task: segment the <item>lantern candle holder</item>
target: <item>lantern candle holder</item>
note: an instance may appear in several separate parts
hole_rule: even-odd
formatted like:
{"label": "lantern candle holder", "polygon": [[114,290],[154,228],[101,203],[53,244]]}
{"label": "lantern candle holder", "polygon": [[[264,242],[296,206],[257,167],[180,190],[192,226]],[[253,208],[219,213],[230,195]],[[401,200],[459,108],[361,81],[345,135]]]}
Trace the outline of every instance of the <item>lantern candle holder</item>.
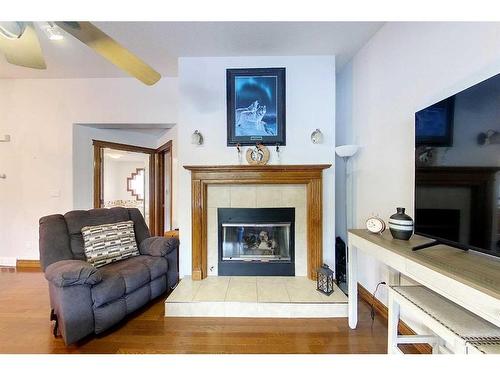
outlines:
{"label": "lantern candle holder", "polygon": [[328,296],[333,293],[334,275],[333,271],[325,263],[319,268],[317,270],[317,290]]}

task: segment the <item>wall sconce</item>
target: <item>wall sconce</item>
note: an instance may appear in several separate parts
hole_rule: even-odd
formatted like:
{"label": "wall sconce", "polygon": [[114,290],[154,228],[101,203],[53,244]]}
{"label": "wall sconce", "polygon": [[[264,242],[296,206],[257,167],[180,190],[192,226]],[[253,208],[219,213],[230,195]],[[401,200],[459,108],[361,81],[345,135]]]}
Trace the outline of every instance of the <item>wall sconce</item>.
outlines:
{"label": "wall sconce", "polygon": [[202,134],[197,130],[195,130],[191,137],[191,143],[197,145],[202,145],[204,140]]}
{"label": "wall sconce", "polygon": [[477,141],[479,145],[483,146],[493,144],[500,144],[500,133],[496,131],[490,129],[485,133],[480,133],[477,138]]}
{"label": "wall sconce", "polygon": [[4,135],[3,139],[0,139],[0,142],[10,142],[11,138],[10,135]]}
{"label": "wall sconce", "polygon": [[315,129],[311,134],[311,140],[313,144],[318,144],[323,143],[323,134],[319,129]]}

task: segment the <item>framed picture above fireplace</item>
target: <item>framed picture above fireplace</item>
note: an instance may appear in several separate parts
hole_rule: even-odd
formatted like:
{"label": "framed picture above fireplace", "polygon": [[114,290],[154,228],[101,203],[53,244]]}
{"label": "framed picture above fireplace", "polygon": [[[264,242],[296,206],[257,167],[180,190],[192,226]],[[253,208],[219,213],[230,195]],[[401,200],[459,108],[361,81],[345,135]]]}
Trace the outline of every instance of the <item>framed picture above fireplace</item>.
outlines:
{"label": "framed picture above fireplace", "polygon": [[227,146],[246,145],[253,145],[260,143],[267,145],[286,145],[285,88],[285,68],[255,68],[251,69],[227,69],[226,75],[227,93]]}

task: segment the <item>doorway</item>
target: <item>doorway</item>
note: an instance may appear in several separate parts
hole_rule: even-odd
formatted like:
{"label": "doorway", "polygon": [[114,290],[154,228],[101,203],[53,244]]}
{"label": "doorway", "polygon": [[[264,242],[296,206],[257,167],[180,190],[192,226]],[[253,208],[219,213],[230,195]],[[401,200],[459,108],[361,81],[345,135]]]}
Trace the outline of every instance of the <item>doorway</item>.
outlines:
{"label": "doorway", "polygon": [[94,208],[124,207],[129,208],[137,208],[144,217],[152,235],[162,235],[167,230],[171,230],[172,213],[172,141],[168,142],[157,149],[128,145],[97,140],[93,140],[94,154]]}
{"label": "doorway", "polygon": [[158,219],[156,223],[158,232],[161,233],[172,230],[173,205],[172,202],[172,178],[173,174],[172,167],[172,141],[168,141],[168,142],[155,150],[155,159],[157,176],[156,179],[157,184],[156,189],[158,193],[158,198],[156,206],[157,211],[156,215]]}

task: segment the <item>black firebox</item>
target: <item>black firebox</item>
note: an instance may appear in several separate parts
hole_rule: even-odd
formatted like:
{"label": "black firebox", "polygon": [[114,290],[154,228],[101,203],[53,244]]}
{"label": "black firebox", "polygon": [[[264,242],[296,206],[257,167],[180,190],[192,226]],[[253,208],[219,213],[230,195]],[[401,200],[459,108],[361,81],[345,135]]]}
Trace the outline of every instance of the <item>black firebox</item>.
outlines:
{"label": "black firebox", "polygon": [[219,249],[218,274],[229,276],[295,276],[294,240],[295,228],[295,208],[218,208],[218,239]]}

